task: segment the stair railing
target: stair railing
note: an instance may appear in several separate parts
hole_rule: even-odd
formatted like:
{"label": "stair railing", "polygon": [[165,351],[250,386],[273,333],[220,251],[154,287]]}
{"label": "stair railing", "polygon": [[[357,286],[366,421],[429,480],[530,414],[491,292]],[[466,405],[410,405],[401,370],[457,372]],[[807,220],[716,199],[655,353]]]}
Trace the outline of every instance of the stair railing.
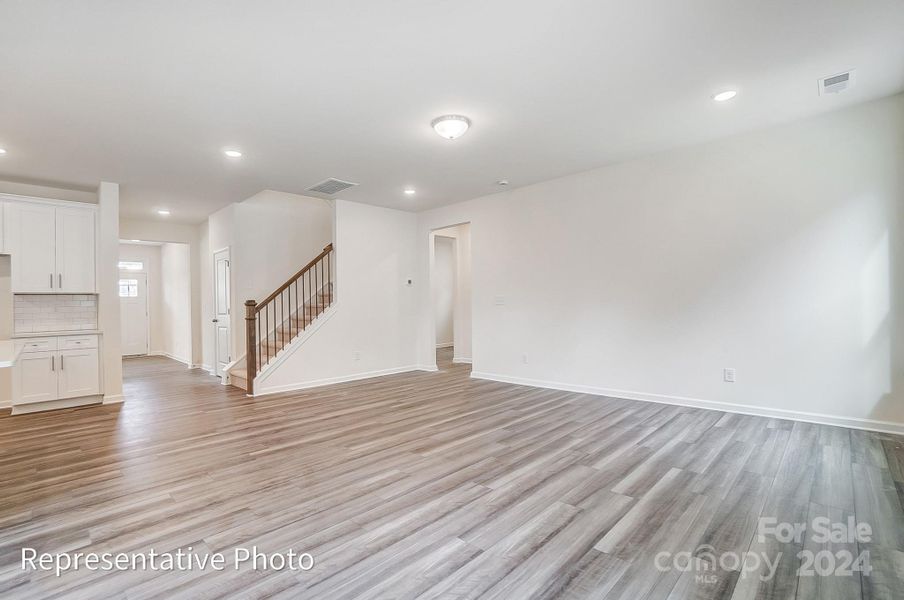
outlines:
{"label": "stair railing", "polygon": [[265,366],[286,346],[306,329],[333,301],[331,259],[334,246],[330,242],[322,252],[261,302],[250,300],[245,301],[246,343],[246,368],[247,394],[253,394],[253,381]]}

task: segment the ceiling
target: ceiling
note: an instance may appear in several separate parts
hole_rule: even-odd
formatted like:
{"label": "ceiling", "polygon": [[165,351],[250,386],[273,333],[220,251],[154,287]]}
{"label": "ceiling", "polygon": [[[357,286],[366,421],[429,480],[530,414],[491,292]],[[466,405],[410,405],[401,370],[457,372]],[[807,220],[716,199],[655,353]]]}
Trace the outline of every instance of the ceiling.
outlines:
{"label": "ceiling", "polygon": [[[267,188],[297,193],[330,176],[361,183],[336,197],[409,210],[421,210],[498,191],[495,181],[505,178],[517,187],[675,146],[689,144],[807,116],[904,90],[904,4],[901,0],[765,0],[741,2],[734,0],[483,0],[431,1],[169,0],[152,2],[0,0],[0,145],[9,151],[0,158],[0,178],[93,189],[100,180],[120,182],[124,217],[157,219],[156,208],[170,208],[172,221],[197,223],[219,208]],[[456,141],[443,140],[429,128],[432,117],[460,112],[473,120],[471,131]],[[856,67],[856,86],[839,96],[818,96],[816,79]],[[728,87],[740,90],[736,99],[719,105],[710,96]],[[240,148],[245,157],[235,160],[222,155],[226,147]],[[402,193],[406,186],[417,188],[414,197]]]}

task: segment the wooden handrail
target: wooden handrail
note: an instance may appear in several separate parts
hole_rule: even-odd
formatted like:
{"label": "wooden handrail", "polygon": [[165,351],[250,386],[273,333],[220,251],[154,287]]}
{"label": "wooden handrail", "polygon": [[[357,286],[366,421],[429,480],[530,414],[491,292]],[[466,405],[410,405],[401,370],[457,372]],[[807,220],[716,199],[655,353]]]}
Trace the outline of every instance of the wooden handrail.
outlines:
{"label": "wooden handrail", "polygon": [[332,251],[333,246],[330,242],[319,255],[312,260],[303,268],[290,278],[275,291],[262,301],[257,304],[256,311],[259,312],[267,304],[276,298],[292,284],[316,265],[323,258]]}
{"label": "wooden handrail", "polygon": [[248,395],[253,395],[254,380],[276,355],[304,331],[328,307],[332,304],[333,294],[331,254],[334,246],[330,242],[323,251],[261,302],[250,300],[245,301],[246,341],[246,382]]}

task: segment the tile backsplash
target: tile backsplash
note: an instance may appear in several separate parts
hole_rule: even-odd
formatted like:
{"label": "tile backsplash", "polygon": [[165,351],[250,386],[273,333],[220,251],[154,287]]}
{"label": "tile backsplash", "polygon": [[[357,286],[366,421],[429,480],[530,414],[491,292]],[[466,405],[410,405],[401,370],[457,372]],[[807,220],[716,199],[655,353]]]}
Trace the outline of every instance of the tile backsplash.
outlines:
{"label": "tile backsplash", "polygon": [[55,331],[97,330],[97,296],[89,294],[16,294],[14,298],[14,330],[15,334]]}

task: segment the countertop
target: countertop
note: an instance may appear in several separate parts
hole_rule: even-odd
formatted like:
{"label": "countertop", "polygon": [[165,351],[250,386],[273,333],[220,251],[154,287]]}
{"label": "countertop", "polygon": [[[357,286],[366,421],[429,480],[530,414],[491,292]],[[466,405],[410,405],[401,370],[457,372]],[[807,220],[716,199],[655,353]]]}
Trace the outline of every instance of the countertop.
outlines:
{"label": "countertop", "polygon": [[17,349],[15,343],[11,340],[0,340],[0,368],[11,367],[15,365],[18,356],[21,351],[21,346]]}
{"label": "countertop", "polygon": [[16,333],[12,335],[12,339],[32,338],[43,337],[54,337],[80,335],[99,335],[103,333],[99,330],[68,330],[66,331],[27,332],[21,333]]}

